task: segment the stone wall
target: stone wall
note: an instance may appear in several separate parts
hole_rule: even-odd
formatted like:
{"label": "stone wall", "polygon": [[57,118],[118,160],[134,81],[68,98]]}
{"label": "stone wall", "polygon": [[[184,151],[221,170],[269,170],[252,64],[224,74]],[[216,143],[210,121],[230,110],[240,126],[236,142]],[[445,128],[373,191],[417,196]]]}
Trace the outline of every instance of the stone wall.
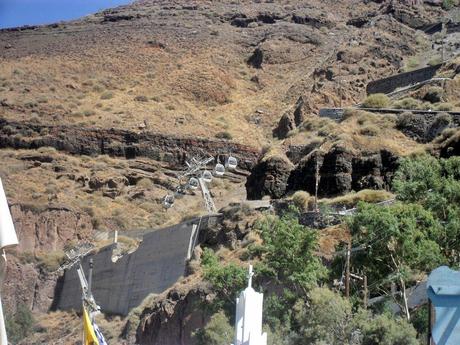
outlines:
{"label": "stone wall", "polygon": [[[216,222],[218,216],[205,216],[200,222],[199,218],[166,228],[157,230],[146,234],[138,248],[133,252],[123,256],[114,263],[113,259],[115,244],[102,248],[97,254],[86,256],[81,262],[86,275],[88,271],[89,259],[92,258],[94,262],[92,290],[96,301],[101,307],[102,311],[108,313],[126,315],[133,308],[139,305],[147,295],[153,293],[160,294],[170,287],[185,274],[186,262],[190,257],[198,240],[198,232],[202,230]],[[65,273],[58,283],[54,307],[65,310],[72,309],[79,310],[81,306],[81,289],[76,269],[72,268]]]}
{"label": "stone wall", "polygon": [[437,71],[443,64],[439,64],[437,65],[431,66],[423,68],[408,72],[402,73],[385,78],[373,81],[368,84],[366,90],[368,94],[383,93],[387,94],[393,92],[398,88],[407,86],[430,79],[434,77]]}

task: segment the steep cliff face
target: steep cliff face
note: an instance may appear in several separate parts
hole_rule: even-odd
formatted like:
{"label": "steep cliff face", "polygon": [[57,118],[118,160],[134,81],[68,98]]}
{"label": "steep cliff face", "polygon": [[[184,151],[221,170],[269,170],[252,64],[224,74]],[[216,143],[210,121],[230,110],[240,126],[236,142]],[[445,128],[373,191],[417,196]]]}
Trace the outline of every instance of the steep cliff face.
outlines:
{"label": "steep cliff face", "polygon": [[47,312],[52,305],[55,295],[55,290],[58,274],[53,271],[59,266],[59,259],[63,249],[66,245],[89,241],[93,236],[93,229],[90,217],[85,214],[74,211],[64,207],[51,207],[41,210],[33,210],[26,206],[14,203],[11,207],[11,212],[19,240],[19,245],[8,257],[6,273],[2,290],[3,302],[7,310],[14,311],[18,304],[24,303],[30,310],[38,312]]}
{"label": "steep cliff face", "polygon": [[45,313],[49,310],[53,303],[57,278],[57,274],[48,272],[37,267],[36,262],[31,262],[27,263],[13,255],[8,255],[6,275],[2,287],[2,302],[6,310],[10,312],[14,312],[19,304],[24,304],[30,310],[34,312],[41,312]]}
{"label": "steep cliff face", "polygon": [[17,231],[19,241],[18,252],[53,251],[62,250],[65,246],[71,242],[88,241],[92,239],[93,229],[91,219],[87,214],[74,211],[64,206],[52,206],[37,212],[24,205],[15,204],[11,206],[11,212]]}
{"label": "steep cliff face", "polygon": [[363,189],[380,189],[389,188],[393,174],[398,166],[398,157],[387,149],[375,152],[353,152],[343,147],[337,146],[327,152],[315,151],[305,156],[295,167],[292,163],[283,161],[285,164],[270,164],[263,159],[254,167],[247,183],[248,198],[257,199],[267,195],[273,198],[280,198],[292,191],[305,190],[311,194],[315,193],[317,175],[318,171],[318,195],[324,197],[333,196]]}
{"label": "steep cliff face", "polygon": [[105,154],[124,157],[130,159],[138,157],[145,157],[174,164],[183,164],[187,155],[209,154],[215,156],[233,154],[239,161],[239,167],[243,169],[251,169],[260,152],[252,147],[222,140],[186,137],[178,137],[145,131],[137,132],[118,129],[105,129],[90,127],[86,128],[77,126],[59,126],[39,125],[28,122],[14,122],[0,119],[0,148],[35,149],[42,147],[53,147],[58,150],[79,155],[98,155]]}
{"label": "steep cliff face", "polygon": [[[128,324],[125,330],[130,343],[135,343],[141,345],[195,345],[192,334],[196,329],[204,327],[209,318],[210,311],[206,307],[215,297],[209,288],[205,283],[197,283],[187,286],[177,286],[166,293],[155,297],[142,312],[139,319],[139,324]],[[129,335],[131,329],[137,333]]]}

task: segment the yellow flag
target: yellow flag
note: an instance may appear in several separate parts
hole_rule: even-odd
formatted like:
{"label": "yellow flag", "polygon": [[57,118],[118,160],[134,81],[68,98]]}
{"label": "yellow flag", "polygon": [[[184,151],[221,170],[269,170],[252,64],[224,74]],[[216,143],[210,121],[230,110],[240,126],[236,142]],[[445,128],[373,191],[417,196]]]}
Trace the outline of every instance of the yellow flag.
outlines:
{"label": "yellow flag", "polygon": [[92,324],[87,311],[85,307],[83,305],[83,311],[84,341],[84,345],[99,345],[99,343],[94,331]]}

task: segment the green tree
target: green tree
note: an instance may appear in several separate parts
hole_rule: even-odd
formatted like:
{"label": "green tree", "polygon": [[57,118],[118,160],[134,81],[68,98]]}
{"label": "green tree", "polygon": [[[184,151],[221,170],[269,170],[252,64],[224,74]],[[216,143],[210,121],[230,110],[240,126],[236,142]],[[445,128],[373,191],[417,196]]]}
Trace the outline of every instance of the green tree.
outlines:
{"label": "green tree", "polygon": [[35,321],[31,312],[29,308],[23,303],[19,303],[17,307],[16,312],[12,314],[8,312],[5,313],[5,324],[7,332],[9,339],[13,344],[18,342],[29,335],[32,332]]}
{"label": "green tree", "polygon": [[365,270],[374,288],[381,292],[388,292],[391,282],[396,283],[404,295],[402,301],[394,300],[400,303],[408,319],[410,318],[405,296],[406,283],[412,278],[413,273],[421,271],[426,273],[445,261],[445,257],[441,254],[441,249],[437,242],[442,234],[440,225],[430,212],[419,205],[397,203],[388,207],[383,207],[375,205],[360,203],[356,214],[349,220],[348,224],[353,237],[354,246],[362,246],[363,250],[359,251],[353,258],[353,267],[360,267]]}
{"label": "green tree", "polygon": [[418,345],[420,344],[417,338],[417,334],[413,326],[404,320],[399,318],[394,318],[387,314],[383,314],[361,323],[362,340],[361,345]]}
{"label": "green tree", "polygon": [[294,291],[298,294],[306,294],[308,290],[315,286],[319,280],[325,277],[328,272],[315,253],[318,247],[317,232],[300,224],[298,220],[298,214],[291,210],[280,218],[275,216],[267,216],[256,225],[261,235],[263,242],[261,246],[253,248],[253,251],[258,252],[262,259],[262,264],[257,267],[266,275],[275,279],[277,283],[283,284],[285,287]]}
{"label": "green tree", "polygon": [[415,157],[402,160],[400,167],[397,172],[393,184],[394,191],[397,193],[399,199],[405,202],[410,202],[417,203],[421,205],[432,213],[434,218],[438,219],[442,226],[441,233],[437,240],[445,256],[453,263],[460,251],[460,157],[454,157],[438,160],[433,157],[426,155]]}
{"label": "green tree", "polygon": [[339,345],[348,344],[352,333],[351,327],[352,316],[352,307],[349,301],[336,293],[326,288],[314,288],[310,292],[308,307],[303,300],[299,300],[294,307],[294,318],[299,326],[299,330],[294,343],[299,345],[306,344],[318,345],[320,344]]}
{"label": "green tree", "polygon": [[203,268],[204,278],[209,282],[210,282],[213,288],[218,294],[222,303],[218,307],[225,307],[227,312],[233,313],[232,307],[234,304],[238,293],[243,289],[247,282],[247,273],[246,269],[233,263],[225,264],[221,264],[216,254],[210,248],[205,248],[202,257],[201,263]]}
{"label": "green tree", "polygon": [[230,324],[229,320],[223,311],[219,311],[218,313],[214,314],[204,328],[197,330],[193,335],[197,345],[217,345],[230,344],[232,341],[234,333],[234,329]]}

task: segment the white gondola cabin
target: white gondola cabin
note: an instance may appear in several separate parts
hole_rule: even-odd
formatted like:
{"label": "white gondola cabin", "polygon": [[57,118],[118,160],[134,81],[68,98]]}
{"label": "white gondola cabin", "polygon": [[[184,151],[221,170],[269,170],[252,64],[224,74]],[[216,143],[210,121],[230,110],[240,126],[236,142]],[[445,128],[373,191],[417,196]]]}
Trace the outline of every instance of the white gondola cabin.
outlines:
{"label": "white gondola cabin", "polygon": [[209,183],[212,181],[212,173],[209,171],[205,170],[205,172],[204,170],[201,177],[204,182]]}
{"label": "white gondola cabin", "polygon": [[218,163],[218,165],[217,163],[214,170],[214,174],[217,176],[223,176],[225,172],[225,168],[223,164]]}
{"label": "white gondola cabin", "polygon": [[188,188],[193,189],[191,190],[196,190],[199,186],[199,182],[197,178],[193,177],[188,181]]}
{"label": "white gondola cabin", "polygon": [[237,166],[237,159],[235,157],[231,156],[229,156],[227,162],[227,167],[230,169],[235,169]]}
{"label": "white gondola cabin", "polygon": [[166,208],[170,208],[174,205],[175,199],[174,195],[166,195],[163,200],[163,206]]}

